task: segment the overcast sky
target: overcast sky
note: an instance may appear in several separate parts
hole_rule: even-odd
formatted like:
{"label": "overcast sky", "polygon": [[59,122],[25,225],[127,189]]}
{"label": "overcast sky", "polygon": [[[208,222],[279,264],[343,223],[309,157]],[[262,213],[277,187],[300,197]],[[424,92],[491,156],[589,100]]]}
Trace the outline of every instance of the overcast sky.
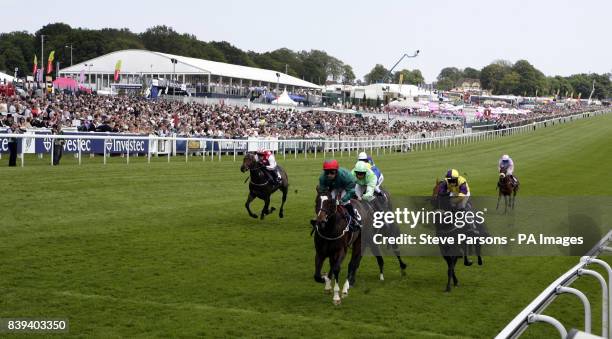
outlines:
{"label": "overcast sky", "polygon": [[396,68],[420,68],[428,82],[434,81],[441,69],[448,66],[481,68],[496,59],[518,60],[526,59],[547,75],[566,75],[585,72],[607,73],[612,71],[612,0],[585,0],[453,1],[449,0],[419,1],[358,0],[346,1],[319,0],[299,1],[243,1],[231,0],[197,1],[164,0],[131,1],[125,0],[86,1],[63,0],[59,2],[24,0],[0,0],[3,15],[0,19],[0,32],[23,30],[34,32],[47,23],[64,22],[74,27],[99,28],[126,28],[139,33],[154,25],[166,24],[180,33],[190,33],[205,41],[224,40],[242,49],[263,52],[285,47],[295,50],[321,49],[352,66],[358,78],[363,77],[377,62],[389,68],[404,54],[420,49],[421,53],[416,59],[406,59]]}

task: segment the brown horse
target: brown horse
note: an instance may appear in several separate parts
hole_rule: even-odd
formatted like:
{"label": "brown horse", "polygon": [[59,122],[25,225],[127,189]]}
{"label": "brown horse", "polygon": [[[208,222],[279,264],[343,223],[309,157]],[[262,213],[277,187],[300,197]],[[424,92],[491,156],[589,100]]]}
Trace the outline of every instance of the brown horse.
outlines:
{"label": "brown horse", "polygon": [[279,217],[283,219],[283,209],[286,201],[289,183],[286,172],[279,166],[277,166],[282,178],[281,183],[275,183],[266,170],[264,165],[260,163],[257,153],[250,152],[245,154],[242,164],[240,168],[241,172],[250,171],[249,194],[246,201],[245,206],[250,216],[257,219],[257,215],[252,212],[250,208],[250,203],[256,198],[264,199],[264,206],[259,217],[263,220],[266,214],[270,214],[276,209],[273,207],[269,208],[270,202],[270,196],[276,191],[280,189],[282,193],[282,201],[279,212]]}
{"label": "brown horse", "polygon": [[[436,229],[436,237],[454,237],[454,244],[439,244],[440,251],[447,264],[447,283],[445,291],[450,293],[451,289],[451,279],[455,287],[459,284],[455,272],[455,267],[459,258],[463,256],[465,266],[470,266],[474,263],[468,258],[468,244],[461,245],[458,241],[458,237],[461,232],[468,237],[474,237],[474,231],[467,227],[458,228],[454,224],[441,221],[435,225]],[[456,207],[453,206],[452,199],[449,195],[440,193],[440,187],[444,181],[436,180],[431,199],[431,203],[434,208],[446,211],[456,211]],[[482,265],[481,249],[481,245],[473,245],[478,259],[478,265]],[[486,235],[485,229],[479,227],[478,231],[482,235]]]}
{"label": "brown horse", "polygon": [[501,171],[499,175],[499,179],[497,185],[498,195],[498,199],[496,209],[498,209],[500,201],[502,196],[504,197],[504,202],[505,208],[504,213],[507,213],[508,208],[514,209],[516,196],[519,188],[519,183],[517,178],[516,185],[510,176],[506,175],[506,171]]}
{"label": "brown horse", "polygon": [[[316,219],[310,221],[313,228],[316,253],[314,279],[320,283],[325,283],[325,292],[331,292],[332,287],[331,283],[334,282],[333,293],[333,303],[338,306],[341,302],[339,280],[339,276],[342,263],[348,252],[349,247],[352,243],[352,249],[347,278],[342,288],[342,296],[347,296],[350,287],[354,284],[356,272],[359,266],[362,255],[361,232],[351,232],[348,226],[350,219],[349,215],[339,203],[340,197],[332,192],[320,193],[317,187],[317,197],[315,203]],[[356,217],[361,218],[364,225],[367,218],[362,205],[359,201],[353,199],[352,203],[356,212]],[[321,276],[321,271],[324,261],[329,258],[330,272],[326,275]]]}

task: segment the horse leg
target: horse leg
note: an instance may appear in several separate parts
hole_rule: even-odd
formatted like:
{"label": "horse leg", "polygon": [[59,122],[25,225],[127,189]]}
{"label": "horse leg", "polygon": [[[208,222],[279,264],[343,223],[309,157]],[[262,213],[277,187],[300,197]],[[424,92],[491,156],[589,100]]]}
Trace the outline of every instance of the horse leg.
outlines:
{"label": "horse leg", "polygon": [[323,263],[325,258],[324,258],[318,254],[316,254],[315,257],[315,265],[314,280],[319,283],[325,283],[326,281],[321,275],[321,271]]}
{"label": "horse leg", "polygon": [[504,214],[507,214],[508,204],[508,195],[504,194],[504,203],[505,207]]}
{"label": "horse leg", "polygon": [[455,270],[456,264],[458,260],[458,258],[456,255],[453,260],[452,267],[452,276],[453,282],[455,287],[458,286],[458,280],[455,274]]}
{"label": "horse leg", "polygon": [[335,306],[341,304],[339,281],[340,267],[344,254],[345,253],[340,253],[330,258],[330,263],[332,267],[334,285],[333,292],[333,302]]}
{"label": "horse leg", "polygon": [[398,260],[400,266],[401,274],[402,278],[404,276],[406,276],[406,272],[407,264],[403,262],[403,261],[400,255],[396,255],[396,257]]}
{"label": "horse leg", "polygon": [[351,259],[348,266],[348,273],[347,278],[344,284],[342,291],[343,296],[349,295],[348,294],[349,289],[355,285],[356,273],[359,267],[362,257],[361,253],[362,253],[361,243],[358,238],[354,244],[353,243],[353,248],[351,254]]}
{"label": "horse leg", "polygon": [[266,215],[270,213],[269,210],[270,198],[269,194],[264,200],[264,206],[261,212],[260,219],[263,220],[265,216]]}
{"label": "horse leg", "polygon": [[255,199],[255,195],[251,192],[250,192],[246,201],[245,206],[249,214],[252,218],[257,218],[257,215],[252,212],[250,208],[250,203]]}
{"label": "horse leg", "polygon": [[500,188],[498,195],[498,199],[496,207],[496,210],[498,210],[501,197],[502,193],[501,194],[501,190]]}
{"label": "horse leg", "polygon": [[481,246],[480,244],[476,244],[475,246],[475,250],[478,260],[478,265],[481,266],[483,265],[483,261],[481,255]]}
{"label": "horse leg", "polygon": [[468,244],[464,244],[463,246],[464,256],[463,255],[464,262],[464,266],[470,266],[474,263],[469,259],[468,254],[469,256],[469,246]]}
{"label": "horse leg", "polygon": [[384,281],[384,260],[382,256],[376,256],[377,263],[379,267],[379,279],[380,281]]}
{"label": "horse leg", "polygon": [[451,290],[452,267],[452,263],[453,257],[449,256],[444,256],[444,260],[446,261],[447,265],[447,283],[446,287],[445,292],[450,292]]}
{"label": "horse leg", "polygon": [[284,217],[284,205],[286,201],[288,189],[288,186],[282,186],[281,188],[282,196],[282,200],[279,213],[279,217],[282,218]]}

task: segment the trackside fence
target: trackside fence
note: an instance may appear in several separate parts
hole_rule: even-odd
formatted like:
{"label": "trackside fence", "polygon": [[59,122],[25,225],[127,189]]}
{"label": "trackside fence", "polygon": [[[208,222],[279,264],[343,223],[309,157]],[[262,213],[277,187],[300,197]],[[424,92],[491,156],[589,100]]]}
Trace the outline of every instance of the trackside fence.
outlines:
{"label": "trackside fence", "polygon": [[[592,334],[591,319],[592,319],[590,302],[584,293],[569,286],[580,277],[588,276],[597,280],[601,284],[602,298],[602,312],[601,317],[602,321],[601,338],[612,338],[612,304],[610,300],[612,293],[612,269],[608,263],[597,257],[606,252],[612,252],[610,245],[612,241],[612,229],[587,254],[580,259],[579,263],[563,274],[551,284],[526,307],[497,335],[495,339],[518,338],[532,323],[543,322],[555,327],[559,333],[561,338],[565,339],[568,335],[568,331],[560,321],[543,313],[550,304],[561,294],[566,293],[574,295],[582,302],[584,310],[584,326],[582,330],[586,333]],[[604,268],[607,273],[607,279],[595,270],[589,269],[590,265],[598,265]]]}
{"label": "trackside fence", "polygon": [[[22,166],[26,165],[24,154],[35,153],[41,158],[46,154],[53,154],[55,147],[63,147],[63,153],[73,153],[81,165],[82,156],[102,155],[104,165],[111,155],[124,157],[129,165],[130,157],[146,157],[150,163],[152,157],[166,157],[169,163],[172,157],[184,157],[185,162],[199,158],[203,161],[221,161],[224,155],[236,160],[238,155],[264,147],[274,151],[277,159],[320,157],[326,158],[333,157],[355,156],[359,152],[364,151],[376,156],[398,152],[416,152],[425,150],[440,149],[491,140],[524,133],[577,120],[609,113],[611,108],[550,119],[525,125],[497,130],[465,133],[443,132],[434,136],[414,135],[392,138],[378,137],[344,138],[290,139],[266,138],[231,139],[216,138],[144,135],[129,135],[94,133],[78,133],[58,135],[33,133],[19,134],[0,133],[0,156],[8,150],[7,145],[9,138],[16,138],[18,142],[17,152]],[[63,146],[56,146],[54,139],[61,139],[65,141]]]}

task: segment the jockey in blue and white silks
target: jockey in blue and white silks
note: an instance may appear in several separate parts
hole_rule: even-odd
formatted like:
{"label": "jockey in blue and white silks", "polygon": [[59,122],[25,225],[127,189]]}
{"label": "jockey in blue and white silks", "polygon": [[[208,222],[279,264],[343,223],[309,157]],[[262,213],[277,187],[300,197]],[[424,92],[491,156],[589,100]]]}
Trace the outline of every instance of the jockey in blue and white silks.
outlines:
{"label": "jockey in blue and white silks", "polygon": [[514,163],[512,159],[509,155],[505,154],[503,154],[498,163],[499,172],[504,173],[512,179],[513,184],[517,185],[516,184],[517,181],[513,175],[514,169]]}

